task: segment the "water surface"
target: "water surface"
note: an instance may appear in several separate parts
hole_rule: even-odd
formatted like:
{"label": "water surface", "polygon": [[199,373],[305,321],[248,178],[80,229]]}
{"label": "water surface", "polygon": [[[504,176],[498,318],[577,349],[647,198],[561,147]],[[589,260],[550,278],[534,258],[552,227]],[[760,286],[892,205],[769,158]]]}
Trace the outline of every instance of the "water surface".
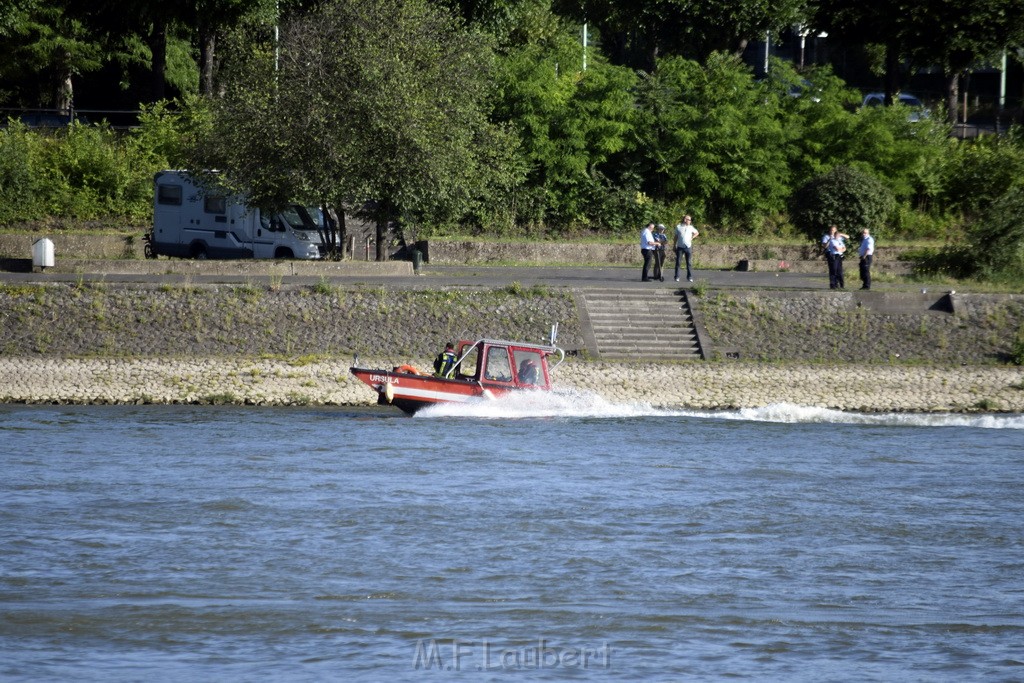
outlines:
{"label": "water surface", "polygon": [[389,409],[291,409],[170,406],[108,407],[0,406],[0,677],[9,680],[343,680],[510,679],[702,680],[735,677],[762,680],[913,680],[1018,679],[1024,676],[1024,416],[852,415],[788,405],[726,413],[662,411],[577,396],[524,397],[511,402],[429,411],[411,419]]}

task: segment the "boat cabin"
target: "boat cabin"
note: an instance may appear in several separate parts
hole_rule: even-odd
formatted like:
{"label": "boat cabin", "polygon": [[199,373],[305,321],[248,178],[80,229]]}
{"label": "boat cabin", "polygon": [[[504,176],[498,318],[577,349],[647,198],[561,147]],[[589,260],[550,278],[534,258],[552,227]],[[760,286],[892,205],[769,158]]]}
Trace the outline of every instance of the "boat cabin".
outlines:
{"label": "boat cabin", "polygon": [[453,378],[478,382],[490,386],[497,385],[509,388],[550,388],[549,373],[547,356],[561,351],[553,347],[536,346],[506,341],[483,339],[478,341],[460,340],[456,346],[457,361]]}

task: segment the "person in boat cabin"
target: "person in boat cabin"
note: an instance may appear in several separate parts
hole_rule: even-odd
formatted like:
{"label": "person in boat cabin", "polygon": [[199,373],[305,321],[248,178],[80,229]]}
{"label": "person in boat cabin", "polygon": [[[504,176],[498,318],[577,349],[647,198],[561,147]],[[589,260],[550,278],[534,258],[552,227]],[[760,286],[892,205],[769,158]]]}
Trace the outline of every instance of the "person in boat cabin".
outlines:
{"label": "person in boat cabin", "polygon": [[529,385],[536,385],[538,373],[536,364],[533,360],[527,359],[520,364],[519,371],[519,378],[520,384]]}
{"label": "person in boat cabin", "polygon": [[445,350],[437,356],[434,362],[435,375],[440,377],[449,378],[453,376],[455,365],[458,359],[454,349],[453,343],[449,342],[445,344]]}

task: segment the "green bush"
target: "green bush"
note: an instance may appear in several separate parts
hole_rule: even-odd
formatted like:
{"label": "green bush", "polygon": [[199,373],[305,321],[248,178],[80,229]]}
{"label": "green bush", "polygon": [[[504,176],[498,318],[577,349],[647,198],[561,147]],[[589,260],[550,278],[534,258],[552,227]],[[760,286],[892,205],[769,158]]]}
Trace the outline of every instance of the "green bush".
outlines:
{"label": "green bush", "polygon": [[1009,136],[986,136],[960,141],[953,140],[951,153],[945,158],[941,166],[943,208],[949,211],[961,212],[969,216],[977,216],[981,211],[1007,192],[1017,179],[1024,178],[1024,141]]}
{"label": "green bush", "polygon": [[979,275],[990,278],[1019,280],[1024,279],[1024,185],[1016,185],[991,205],[981,218],[968,229],[967,236],[971,249],[970,253],[974,271]]}
{"label": "green bush", "polygon": [[0,129],[0,225],[18,221],[40,219],[49,214],[42,199],[40,168],[41,145],[38,136],[34,135],[20,122],[10,121],[8,127]]}
{"label": "green bush", "polygon": [[894,198],[885,185],[870,175],[845,166],[840,166],[807,182],[794,193],[790,203],[790,215],[796,228],[813,239],[820,237],[831,224],[839,225],[840,230],[851,234],[865,227],[875,230],[880,226],[885,226],[895,207]]}

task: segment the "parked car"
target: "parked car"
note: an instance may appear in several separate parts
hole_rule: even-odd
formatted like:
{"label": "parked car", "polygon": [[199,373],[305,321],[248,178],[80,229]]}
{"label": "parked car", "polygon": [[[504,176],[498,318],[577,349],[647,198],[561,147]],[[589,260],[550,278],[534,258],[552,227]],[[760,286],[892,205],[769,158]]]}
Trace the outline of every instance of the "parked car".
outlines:
{"label": "parked car", "polygon": [[[930,110],[914,95],[907,93],[900,93],[898,96],[898,103],[907,106],[911,110],[908,116],[908,121],[912,122],[916,122],[922,119],[926,119],[930,117]],[[875,92],[866,94],[861,105],[864,107],[873,107],[882,106],[885,101],[885,93],[879,92]]]}

